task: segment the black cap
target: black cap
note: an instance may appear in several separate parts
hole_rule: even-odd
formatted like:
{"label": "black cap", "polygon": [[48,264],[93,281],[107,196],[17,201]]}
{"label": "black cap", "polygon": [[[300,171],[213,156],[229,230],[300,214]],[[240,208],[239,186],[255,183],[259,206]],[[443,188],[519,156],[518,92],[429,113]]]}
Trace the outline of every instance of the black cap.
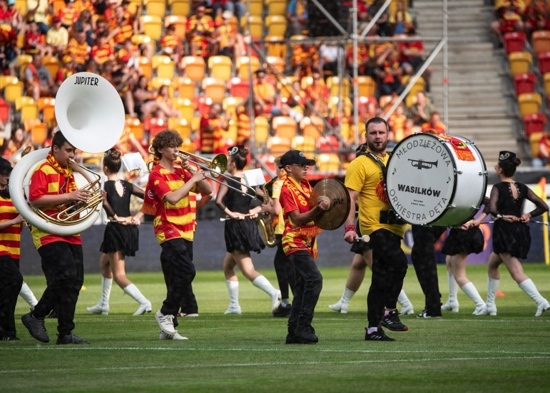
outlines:
{"label": "black cap", "polygon": [[499,161],[512,160],[513,160],[516,158],[516,154],[512,152],[508,151],[500,151],[499,156]]}
{"label": "black cap", "polygon": [[300,165],[306,165],[311,166],[315,165],[315,160],[311,159],[307,159],[301,151],[297,150],[290,150],[281,157],[280,162],[281,168],[287,165],[297,164]]}
{"label": "black cap", "polygon": [[13,169],[9,161],[1,157],[0,158],[0,175],[9,175]]}

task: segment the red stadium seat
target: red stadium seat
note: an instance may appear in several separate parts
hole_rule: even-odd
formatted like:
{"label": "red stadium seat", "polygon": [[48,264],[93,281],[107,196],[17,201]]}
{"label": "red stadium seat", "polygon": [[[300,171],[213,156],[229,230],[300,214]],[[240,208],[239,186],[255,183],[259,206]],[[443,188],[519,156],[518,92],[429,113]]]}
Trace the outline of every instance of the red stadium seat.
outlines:
{"label": "red stadium seat", "polygon": [[537,82],[537,78],[535,74],[529,73],[523,73],[514,76],[514,84],[517,97],[518,95],[525,93],[534,93]]}
{"label": "red stadium seat", "polygon": [[526,35],[522,32],[511,32],[504,35],[506,53],[508,54],[515,52],[523,52],[526,40]]}
{"label": "red stadium seat", "polygon": [[247,98],[250,94],[250,83],[249,79],[244,79],[235,77],[230,80],[230,96],[236,97]]}
{"label": "red stadium seat", "polygon": [[544,131],[547,123],[547,118],[545,114],[541,113],[536,113],[534,114],[530,114],[523,117],[524,128],[526,136],[530,137],[531,134]]}
{"label": "red stadium seat", "polygon": [[550,72],[550,52],[543,52],[538,54],[538,58],[539,70],[541,74],[545,74]]}

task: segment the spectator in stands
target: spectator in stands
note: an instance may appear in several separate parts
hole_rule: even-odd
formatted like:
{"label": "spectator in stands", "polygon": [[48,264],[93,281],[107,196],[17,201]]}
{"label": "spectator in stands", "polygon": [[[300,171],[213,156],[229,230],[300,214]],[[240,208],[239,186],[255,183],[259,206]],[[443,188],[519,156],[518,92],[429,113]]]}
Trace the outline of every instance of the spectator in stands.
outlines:
{"label": "spectator in stands", "polygon": [[[402,67],[405,75],[411,75],[420,69],[426,59],[427,53],[421,40],[416,41],[411,41],[403,42],[398,45]],[[426,83],[426,91],[430,92],[430,82],[432,70],[431,67],[427,67],[422,76]],[[411,27],[407,32],[408,38],[417,37],[415,27]]]}
{"label": "spectator in stands", "polygon": [[[76,64],[76,69],[80,72],[86,70],[86,64],[88,60],[89,46],[85,40],[85,36],[84,27],[77,23],[74,27],[74,35],[69,41],[65,52],[63,57],[68,57],[74,60]],[[64,62],[68,62],[67,58]]]}
{"label": "spectator in stands", "polygon": [[404,125],[403,134],[403,138],[404,138],[413,134],[421,131],[420,127],[414,125],[414,123],[412,119],[411,118],[407,118]]}
{"label": "spectator in stands", "polygon": [[422,133],[423,132],[429,132],[433,133],[437,135],[445,135],[446,131],[446,127],[445,127],[444,123],[441,122],[440,114],[437,112],[433,112],[430,116],[430,117],[429,121],[423,124],[421,128]]}
{"label": "spectator in stands", "polygon": [[539,168],[546,166],[550,163],[550,131],[546,130],[539,141],[538,148],[538,156],[533,158],[532,165]]}
{"label": "spectator in stands", "polygon": [[68,56],[64,56],[57,74],[54,79],[58,89],[65,79],[77,72],[77,66],[76,62],[72,57]]}
{"label": "spectator in stands", "polygon": [[186,33],[191,55],[200,56],[207,58],[210,56],[211,42],[214,31],[214,20],[208,15],[206,15],[206,9],[204,3],[197,5],[195,12],[196,13],[187,19]]}
{"label": "spectator in stands", "polygon": [[430,119],[432,113],[435,112],[435,108],[426,96],[424,92],[420,91],[421,92],[417,92],[416,98],[416,102],[409,108],[409,112],[408,117],[412,118],[415,126],[421,126],[425,123]]}
{"label": "spectator in stands", "polygon": [[524,31],[524,24],[523,24],[521,11],[513,5],[509,4],[496,10],[496,20],[490,23],[491,28],[498,38],[500,45],[504,47],[504,34],[511,32],[520,32]]}
{"label": "spectator in stands", "polygon": [[286,15],[288,23],[287,31],[286,35],[290,36],[303,34],[304,30],[308,30],[308,4],[307,0],[289,0],[287,7],[287,13]]}
{"label": "spectator in stands", "polygon": [[57,90],[52,76],[47,68],[42,63],[42,56],[39,54],[34,54],[32,58],[32,62],[27,65],[24,72],[25,84],[27,95],[32,97],[37,102],[40,97],[54,97]]}
{"label": "spectator in stands", "polygon": [[403,104],[401,103],[390,117],[388,120],[388,124],[393,134],[393,140],[397,142],[401,141],[404,137],[404,133],[405,123],[407,119],[406,115],[404,114],[405,108]]}
{"label": "spectator in stands", "polygon": [[98,36],[97,42],[98,43],[91,48],[90,56],[90,60],[94,61],[98,66],[100,69],[106,61],[110,60],[114,60],[114,50],[112,44],[108,41],[108,33],[104,32]]}
{"label": "spectator in stands", "polygon": [[50,55],[52,50],[46,45],[46,39],[45,35],[41,32],[37,24],[33,19],[27,23],[27,29],[25,33],[24,40],[24,50],[27,52],[38,52],[43,55],[47,54]]}
{"label": "spectator in stands", "polygon": [[[252,120],[250,114],[250,100],[251,99],[247,98],[237,105],[235,109],[237,125],[237,139],[236,141],[237,145],[243,145],[246,141],[250,139],[251,128],[251,124]],[[255,100],[253,103],[253,109],[254,119],[259,116],[263,116],[264,112],[264,108],[259,100]]]}
{"label": "spectator in stands", "polygon": [[353,75],[353,67],[356,65],[358,69],[358,75],[363,76],[369,76],[374,77],[374,68],[369,53],[369,46],[363,42],[359,42],[357,45],[357,49],[356,62],[353,61],[353,46],[349,46],[347,50],[346,57],[346,67],[350,75]]}
{"label": "spectator in stands", "polygon": [[313,108],[313,111],[308,105],[306,112],[307,117],[312,114],[324,117],[328,117],[328,103],[330,94],[328,89],[324,82],[320,73],[318,70],[314,70],[312,76],[312,84],[307,86],[304,90],[304,98],[310,103]]}
{"label": "spectator in stands", "polygon": [[91,48],[96,44],[96,40],[95,27],[93,19],[93,15],[91,11],[86,9],[79,14],[77,20],[73,23],[73,27],[76,24],[81,24],[84,28],[86,39],[86,41]]}
{"label": "spectator in stands", "polygon": [[264,113],[268,114],[272,113],[272,110],[275,103],[276,95],[275,87],[267,79],[267,72],[263,69],[259,69],[255,72],[256,76],[256,80],[253,87],[254,97],[255,102],[258,102],[264,109]]}
{"label": "spectator in stands", "polygon": [[392,47],[388,47],[384,52],[377,60],[377,65],[378,67],[375,72],[380,95],[399,95],[403,88],[401,81],[403,70],[399,61],[397,51]]}
{"label": "spectator in stands", "polygon": [[37,24],[41,33],[46,34],[50,27],[48,22],[49,8],[49,1],[45,0],[27,0],[27,13],[25,16],[26,21],[34,20]]}
{"label": "spectator in stands", "polygon": [[175,64],[179,64],[180,60],[184,54],[184,49],[182,44],[178,37],[175,34],[176,28],[174,24],[169,24],[165,30],[165,34],[161,37],[160,44],[160,54],[168,56],[174,61]]}
{"label": "spectator in stands", "polygon": [[16,10],[15,0],[0,0],[0,24],[8,25],[17,30],[19,29],[21,24],[22,24],[23,18],[21,14],[17,8]]}
{"label": "spectator in stands", "polygon": [[200,150],[202,154],[215,154],[220,152],[223,148],[223,137],[222,130],[228,131],[229,127],[229,120],[230,118],[223,116],[222,107],[221,103],[213,103],[210,107],[209,113],[201,117],[199,129],[200,145]]}
{"label": "spectator in stands", "polygon": [[550,26],[550,16],[547,8],[546,1],[540,0],[532,0],[526,7],[523,15],[523,19],[525,31],[529,40],[533,31],[542,30],[547,30]]}
{"label": "spectator in stands", "polygon": [[103,76],[110,81],[120,95],[124,104],[126,113],[130,114],[134,105],[132,93],[131,89],[133,85],[137,80],[137,74],[133,72],[125,72],[125,70],[121,68],[110,70],[110,68],[114,62],[108,61],[104,63],[103,72],[104,70]]}
{"label": "spectator in stands", "polygon": [[28,146],[32,146],[30,133],[26,133],[22,127],[18,127],[13,130],[10,138],[7,142],[6,146],[4,150],[3,156],[6,160],[10,161],[12,157],[18,150],[23,149]]}
{"label": "spectator in stands", "polygon": [[328,42],[320,45],[319,49],[320,65],[323,72],[324,77],[330,76],[334,76],[338,75],[338,59],[345,56],[344,50],[342,46],[337,45],[333,42]]}
{"label": "spectator in stands", "polygon": [[130,115],[133,117],[137,116],[140,120],[143,123],[156,107],[156,94],[153,90],[149,88],[149,80],[145,75],[141,75],[132,90],[134,106],[132,111],[130,111]]}
{"label": "spectator in stands", "polygon": [[[389,22],[389,11],[387,7],[375,23],[376,29],[377,34],[384,37],[392,37],[393,33],[391,26]],[[375,0],[368,8],[367,12],[368,16],[367,18],[370,22],[378,12],[385,2],[385,0]]]}
{"label": "spectator in stands", "polygon": [[78,11],[75,7],[75,0],[66,0],[65,2],[66,4],[64,8],[60,9],[57,15],[62,21],[62,25],[68,30],[71,30],[72,25],[78,19],[79,15]]}
{"label": "spectator in stands", "polygon": [[223,24],[217,27],[214,34],[213,45],[213,53],[219,55],[228,56],[233,60],[243,52],[239,44],[239,34],[235,26],[231,23],[233,15],[230,11],[224,11],[222,15],[223,20]]}
{"label": "spectator in stands", "polygon": [[69,34],[67,29],[62,26],[61,19],[57,16],[52,17],[52,27],[48,31],[46,38],[46,42],[52,50],[52,55],[61,56],[65,50],[68,43],[69,38]]}
{"label": "spectator in stands", "polygon": [[180,113],[175,107],[169,93],[169,85],[162,85],[159,89],[157,96],[155,99],[156,103],[156,108],[163,112],[167,118],[174,117],[180,117]]}
{"label": "spectator in stands", "polygon": [[396,6],[393,12],[390,12],[388,22],[394,35],[402,34],[408,31],[412,28],[414,28],[413,20],[409,12],[405,8],[403,1],[397,1]]}
{"label": "spectator in stands", "polygon": [[135,32],[134,28],[134,24],[130,14],[126,12],[122,6],[117,6],[115,9],[115,18],[107,20],[109,24],[110,31],[110,35],[113,39],[115,44],[115,49],[122,47],[127,40],[131,40],[132,36]]}
{"label": "spectator in stands", "polygon": [[305,42],[300,44],[295,45],[292,55],[291,60],[292,71],[295,76],[300,79],[306,76],[311,76],[313,69],[320,69],[320,61],[319,54],[318,50],[316,46],[310,43]]}

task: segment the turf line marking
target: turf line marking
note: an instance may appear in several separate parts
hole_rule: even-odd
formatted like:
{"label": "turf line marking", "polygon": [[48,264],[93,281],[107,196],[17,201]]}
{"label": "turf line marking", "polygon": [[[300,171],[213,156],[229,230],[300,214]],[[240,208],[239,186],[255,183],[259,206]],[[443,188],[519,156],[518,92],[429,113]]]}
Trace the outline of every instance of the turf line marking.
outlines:
{"label": "turf line marking", "polygon": [[[394,363],[407,363],[453,361],[453,362],[476,361],[518,360],[522,359],[527,360],[548,360],[550,357],[543,356],[529,357],[486,357],[482,358],[462,357],[456,358],[410,359],[386,360],[379,359],[375,360],[342,361],[338,362],[317,361],[293,362],[246,363],[217,364],[186,364],[184,368],[188,369],[192,368],[196,369],[203,368],[229,368],[240,367],[244,368],[255,367],[289,366],[310,365],[334,365],[361,364]],[[160,366],[121,367],[98,367],[86,368],[86,372],[109,371],[123,371],[144,370],[167,369],[174,369],[181,370],[181,365],[171,366],[165,364]],[[65,373],[71,370],[66,368],[60,369],[33,369],[0,370],[0,375],[4,374],[35,373],[53,373],[51,372]],[[74,370],[82,371],[79,368]]]}

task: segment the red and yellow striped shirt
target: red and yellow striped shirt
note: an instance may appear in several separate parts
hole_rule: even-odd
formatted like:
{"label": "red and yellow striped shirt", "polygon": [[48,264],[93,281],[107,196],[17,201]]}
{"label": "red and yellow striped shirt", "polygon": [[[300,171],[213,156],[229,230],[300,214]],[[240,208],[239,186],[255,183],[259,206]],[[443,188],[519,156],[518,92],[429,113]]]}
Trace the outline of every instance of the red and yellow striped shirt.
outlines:
{"label": "red and yellow striped shirt", "polygon": [[[8,255],[15,260],[20,260],[20,246],[21,224],[16,224],[0,230],[0,256]],[[18,216],[18,212],[9,198],[0,197],[0,222],[12,220]]]}
{"label": "red and yellow striped shirt", "polygon": [[[176,165],[173,173],[160,165],[156,165],[150,174],[146,188],[144,203],[145,204],[154,206],[154,232],[159,244],[173,239],[182,238],[189,241],[193,241],[195,224],[195,210],[191,203],[190,194],[187,195],[175,204],[162,200],[167,194],[180,188],[193,176],[189,171],[185,170],[180,165]],[[196,192],[196,187],[193,187],[191,192]]]}
{"label": "red and yellow striped shirt", "polygon": [[[46,195],[56,195],[66,193],[70,179],[67,179],[59,173],[47,162],[42,162],[32,175],[29,193],[29,201],[35,201]],[[33,226],[31,232],[35,248],[38,249],[42,246],[55,242],[64,242],[77,245],[82,244],[80,235],[74,235],[64,236],[47,233]],[[48,208],[42,209],[45,214],[54,217],[59,212],[57,207]],[[73,181],[74,183],[74,176],[71,175]]]}
{"label": "red and yellow striped shirt", "polygon": [[89,46],[85,40],[80,44],[75,38],[71,38],[68,43],[65,51],[65,55],[74,58],[75,62],[80,65],[84,65],[87,62]]}

